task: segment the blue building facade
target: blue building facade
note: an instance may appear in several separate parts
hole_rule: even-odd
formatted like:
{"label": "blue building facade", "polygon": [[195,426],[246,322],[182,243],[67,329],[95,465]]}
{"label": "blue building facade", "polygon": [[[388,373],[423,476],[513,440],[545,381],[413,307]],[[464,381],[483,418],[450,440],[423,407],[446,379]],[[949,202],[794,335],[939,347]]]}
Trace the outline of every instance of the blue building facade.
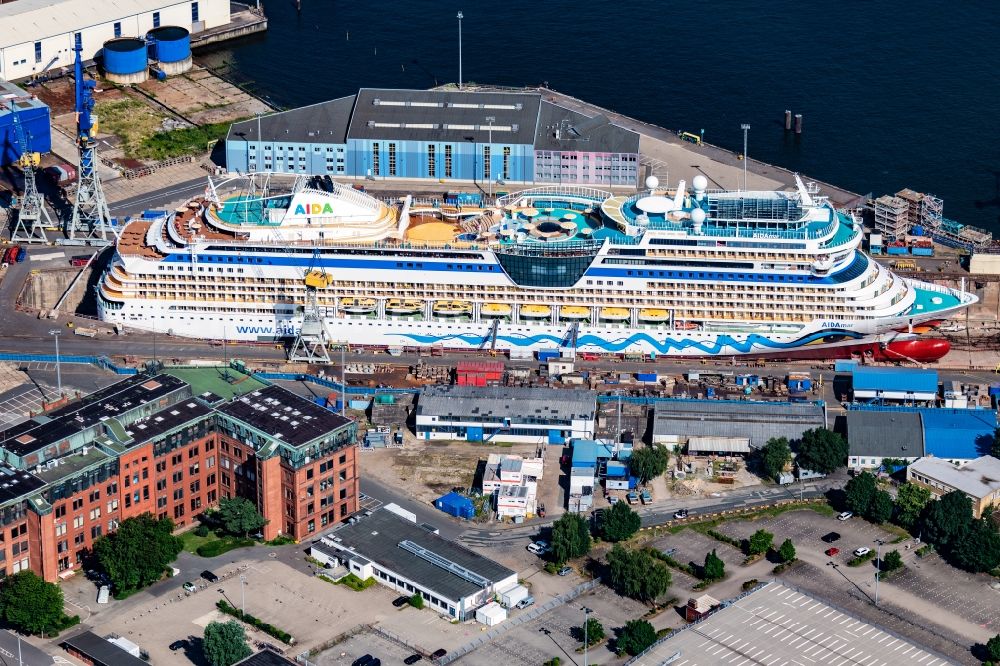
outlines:
{"label": "blue building facade", "polygon": [[31,96],[24,90],[7,82],[0,81],[0,145],[0,166],[7,166],[16,162],[25,147],[19,145],[14,125],[14,118],[11,106],[14,106],[32,152],[46,153],[51,151],[50,110],[42,101]]}
{"label": "blue building facade", "polygon": [[638,177],[638,134],[610,123],[603,115],[593,119],[543,100],[538,93],[394,90],[362,89],[359,94],[232,125],[226,140],[227,168],[236,172],[265,171],[351,178],[420,179],[440,182],[459,181],[500,186],[506,182],[573,183],[634,186]]}

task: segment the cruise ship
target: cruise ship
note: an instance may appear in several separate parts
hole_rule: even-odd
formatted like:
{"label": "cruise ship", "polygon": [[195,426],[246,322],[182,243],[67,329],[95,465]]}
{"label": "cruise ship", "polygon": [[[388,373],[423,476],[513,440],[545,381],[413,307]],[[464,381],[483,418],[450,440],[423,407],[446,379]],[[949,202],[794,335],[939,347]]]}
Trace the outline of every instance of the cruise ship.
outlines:
{"label": "cruise ship", "polygon": [[892,360],[934,361],[948,352],[948,342],[926,336],[935,326],[978,300],[970,293],[897,276],[861,251],[862,227],[852,214],[837,210],[814,186],[799,179],[790,191],[713,191],[704,175],[666,188],[651,176],[640,193],[627,196],[580,186],[541,186],[466,205],[410,196],[381,199],[328,178],[258,173],[209,179],[205,193],[173,211],[128,222],[119,235],[112,261],[96,288],[101,320],[172,335],[232,341],[277,341],[295,338],[307,313],[320,322],[325,340],[356,347],[509,350],[512,356],[550,348],[584,353],[690,357],[843,358],[859,355]]}

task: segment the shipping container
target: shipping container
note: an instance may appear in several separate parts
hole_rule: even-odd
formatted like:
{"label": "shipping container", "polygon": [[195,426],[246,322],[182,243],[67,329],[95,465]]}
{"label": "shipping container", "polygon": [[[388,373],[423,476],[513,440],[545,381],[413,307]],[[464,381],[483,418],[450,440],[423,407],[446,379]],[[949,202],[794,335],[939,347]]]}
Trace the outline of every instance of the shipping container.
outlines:
{"label": "shipping container", "polygon": [[658,377],[656,373],[637,373],[636,378],[638,382],[647,383],[657,383]]}
{"label": "shipping container", "polygon": [[909,248],[902,246],[889,246],[886,250],[887,255],[905,255],[909,253]]}
{"label": "shipping container", "polygon": [[910,249],[913,256],[934,256],[934,251],[933,247],[921,247],[915,246]]}
{"label": "shipping container", "polygon": [[537,359],[540,361],[547,361],[551,359],[556,359],[560,357],[560,354],[558,350],[537,350]]}
{"label": "shipping container", "polygon": [[70,260],[70,265],[77,267],[82,267],[87,265],[91,259],[91,255],[79,255],[77,256],[73,256]]}

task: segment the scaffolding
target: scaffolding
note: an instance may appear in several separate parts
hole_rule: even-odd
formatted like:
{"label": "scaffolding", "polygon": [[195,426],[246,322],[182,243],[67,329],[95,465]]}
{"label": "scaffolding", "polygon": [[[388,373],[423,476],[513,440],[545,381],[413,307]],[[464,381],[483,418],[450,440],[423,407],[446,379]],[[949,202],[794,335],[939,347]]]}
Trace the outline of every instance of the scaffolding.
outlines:
{"label": "scaffolding", "polygon": [[875,200],[875,212],[874,223],[875,231],[882,234],[892,241],[903,240],[910,227],[909,218],[909,205],[907,201],[896,196],[884,195]]}

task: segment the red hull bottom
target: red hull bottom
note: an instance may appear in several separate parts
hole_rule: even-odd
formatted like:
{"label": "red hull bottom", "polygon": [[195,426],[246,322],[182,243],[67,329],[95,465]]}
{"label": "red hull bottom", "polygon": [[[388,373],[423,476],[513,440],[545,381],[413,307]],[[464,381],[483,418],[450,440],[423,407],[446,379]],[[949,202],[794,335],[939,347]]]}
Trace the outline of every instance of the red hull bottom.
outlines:
{"label": "red hull bottom", "polygon": [[849,359],[865,356],[877,361],[903,361],[932,362],[943,358],[950,350],[950,343],[943,339],[918,339],[916,340],[895,341],[887,344],[873,343],[814,348],[806,348],[760,354],[753,354],[739,357],[776,361],[789,360],[826,360]]}

